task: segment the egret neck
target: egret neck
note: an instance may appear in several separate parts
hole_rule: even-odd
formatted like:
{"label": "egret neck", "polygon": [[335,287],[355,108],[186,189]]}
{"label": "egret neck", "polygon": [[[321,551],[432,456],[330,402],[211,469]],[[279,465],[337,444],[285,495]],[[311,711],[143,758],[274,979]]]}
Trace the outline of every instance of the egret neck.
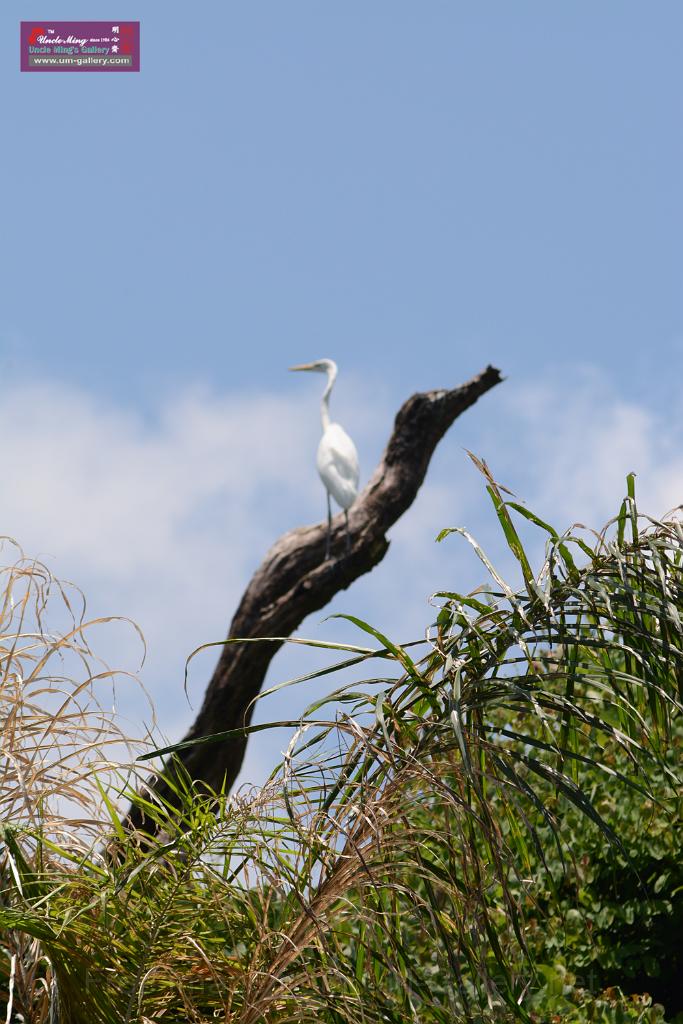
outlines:
{"label": "egret neck", "polygon": [[330,360],[326,369],[327,377],[327,384],[321,400],[321,417],[323,432],[327,431],[330,425],[329,403],[329,399],[337,374],[337,366]]}

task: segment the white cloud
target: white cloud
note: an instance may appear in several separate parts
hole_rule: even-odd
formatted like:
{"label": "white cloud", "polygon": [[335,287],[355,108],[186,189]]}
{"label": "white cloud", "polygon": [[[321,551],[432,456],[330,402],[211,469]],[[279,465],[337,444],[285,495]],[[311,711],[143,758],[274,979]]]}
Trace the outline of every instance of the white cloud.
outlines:
{"label": "white cloud", "polygon": [[615,513],[626,490],[626,474],[636,472],[636,494],[641,510],[658,517],[683,501],[683,465],[682,430],[674,410],[661,411],[630,401],[614,392],[604,374],[586,367],[573,379],[540,380],[516,387],[504,406],[505,415],[511,419],[511,430],[501,447],[515,487],[515,476],[522,480],[529,505],[562,520],[565,526],[578,519],[596,528]]}
{"label": "white cloud", "polygon": [[147,569],[162,572],[192,565],[193,555],[206,548],[190,525],[215,500],[225,508],[225,530],[214,520],[209,525],[238,558],[244,550],[243,535],[233,535],[235,525],[254,530],[250,509],[268,483],[291,498],[307,488],[304,460],[292,459],[292,452],[304,451],[310,442],[308,425],[292,401],[262,396],[224,400],[205,394],[188,394],[160,411],[157,423],[150,425],[129,411],[101,407],[94,398],[45,384],[17,388],[6,397],[0,412],[0,424],[6,444],[4,459],[7,478],[14,483],[4,502],[5,523],[18,523],[23,536],[60,556],[85,561],[90,569],[119,578]]}
{"label": "white cloud", "polygon": [[[207,641],[221,639],[248,578],[273,540],[289,527],[323,517],[324,495],[313,465],[318,436],[317,390],[293,391],[288,398],[265,394],[223,396],[192,388],[161,405],[154,420],[54,382],[8,384],[0,408],[4,468],[0,532],[15,536],[26,550],[45,559],[56,574],[75,580],[87,593],[92,614],[126,614],[140,623],[149,644],[149,659],[142,676],[157,705],[163,731],[178,739],[193,717],[182,693],[184,663],[191,650]],[[328,611],[352,611],[403,640],[421,635],[429,620],[427,597],[438,588],[465,590],[482,580],[483,569],[460,539],[436,546],[434,536],[444,526],[467,525],[499,563],[510,566],[482,483],[463,452],[463,442],[488,460],[495,475],[559,528],[579,519],[596,526],[618,509],[627,471],[636,471],[642,509],[658,514],[683,500],[683,461],[680,432],[669,417],[615,395],[600,376],[588,371],[572,381],[509,382],[486,398],[487,417],[465,417],[442,443],[418,500],[391,534],[392,546],[382,566],[337,597]],[[355,434],[366,479],[387,435],[395,411],[388,396],[369,394],[350,376],[340,394],[339,417]],[[134,637],[114,629],[98,645],[110,662],[129,669],[138,654]],[[280,750],[266,735],[250,743],[247,775],[264,777]],[[309,702],[313,689],[266,704],[259,717],[291,717]],[[270,682],[304,670],[311,664],[300,650],[278,655]],[[193,665],[189,689],[196,709],[216,656],[209,652]],[[338,622],[320,624],[322,612],[303,625],[302,633],[339,639],[354,632]],[[146,713],[143,701],[124,690],[118,699],[121,713],[136,722]]]}
{"label": "white cloud", "polygon": [[[147,675],[159,700],[178,708],[184,658],[199,643],[224,636],[228,617],[255,563],[277,533],[321,508],[322,490],[305,454],[310,448],[312,461],[316,440],[306,413],[292,400],[263,396],[221,398],[202,392],[187,393],[160,410],[156,422],[149,424],[133,412],[103,406],[97,399],[61,386],[42,383],[18,385],[5,394],[0,411],[5,485],[2,500],[2,532],[16,537],[25,549],[46,561],[56,574],[73,579],[86,591],[93,614],[125,613],[138,621],[150,643]],[[132,634],[128,646],[118,630],[111,654],[132,656]]]}

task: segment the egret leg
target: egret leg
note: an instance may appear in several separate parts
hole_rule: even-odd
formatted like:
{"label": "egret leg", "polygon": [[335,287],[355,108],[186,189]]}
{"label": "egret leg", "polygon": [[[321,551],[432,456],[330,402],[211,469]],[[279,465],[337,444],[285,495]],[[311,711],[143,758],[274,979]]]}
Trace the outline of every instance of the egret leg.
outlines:
{"label": "egret leg", "polygon": [[332,519],[331,500],[330,493],[327,492],[328,522],[328,526],[326,544],[325,560],[328,560],[330,556],[331,534],[332,530]]}
{"label": "egret leg", "polygon": [[346,539],[346,552],[348,556],[351,548],[351,544],[349,528],[348,517],[348,510],[345,510]]}

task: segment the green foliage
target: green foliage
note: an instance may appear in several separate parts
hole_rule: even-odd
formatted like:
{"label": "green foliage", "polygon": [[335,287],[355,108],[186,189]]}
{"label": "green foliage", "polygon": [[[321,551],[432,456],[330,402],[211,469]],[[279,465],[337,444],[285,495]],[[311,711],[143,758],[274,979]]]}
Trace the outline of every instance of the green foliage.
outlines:
{"label": "green foliage", "polygon": [[[638,518],[632,487],[614,523],[600,535],[557,532],[506,496],[480,462],[509,549],[520,563],[523,590],[510,587],[464,530],[491,576],[491,587],[468,596],[443,592],[437,620],[422,648],[397,645],[369,624],[353,619],[378,648],[348,648],[347,667],[377,660],[381,676],[345,686],[311,708],[265,791],[233,797],[197,790],[177,769],[174,807],[140,795],[156,834],[122,837],[115,818],[116,784],[81,773],[80,784],[101,811],[95,845],[73,828],[68,847],[35,816],[8,818],[0,867],[0,921],[6,930],[8,996],[17,1021],[46,1022],[56,1009],[72,1024],[223,1019],[236,1022],[500,1022],[664,1022],[644,982],[657,981],[669,1010],[679,953],[681,878],[679,781],[683,655],[682,529],[679,522],[656,523]],[[517,513],[548,535],[548,546],[541,572],[535,576],[511,514]],[[133,796],[143,779],[133,778],[123,792]]]}
{"label": "green foliage", "polygon": [[577,985],[576,979],[559,961],[551,965],[542,963],[536,966],[542,982],[529,1001],[532,1022],[542,1024],[585,1024],[589,1022],[597,1024],[664,1024],[664,1010],[660,1005],[654,1004],[650,994],[625,996],[618,987],[610,987],[596,995]]}
{"label": "green foliage", "polygon": [[[683,976],[683,955],[678,937],[683,933],[683,835],[680,798],[672,794],[670,778],[657,766],[649,775],[650,799],[629,793],[603,779],[594,779],[592,796],[597,810],[612,823],[624,849],[607,850],[599,830],[586,823],[576,812],[568,811],[562,822],[562,838],[574,855],[573,871],[564,873],[558,857],[549,856],[550,877],[543,886],[540,863],[538,867],[540,885],[538,918],[534,919],[537,954],[546,958],[559,957],[592,989],[618,985],[628,992],[648,992],[676,1012],[683,1010],[680,980]],[[605,750],[604,761],[624,771],[624,753],[613,744]],[[670,767],[679,761],[683,730],[679,722],[668,759]]]}

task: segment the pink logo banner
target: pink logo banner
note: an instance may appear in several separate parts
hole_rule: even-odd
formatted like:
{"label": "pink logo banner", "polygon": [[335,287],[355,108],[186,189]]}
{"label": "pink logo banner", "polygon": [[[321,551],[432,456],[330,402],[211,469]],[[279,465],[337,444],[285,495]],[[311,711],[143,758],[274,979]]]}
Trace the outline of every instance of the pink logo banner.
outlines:
{"label": "pink logo banner", "polygon": [[44,20],[40,21],[21,22],[20,44],[21,50],[21,71],[34,72],[77,71],[93,71],[136,72],[140,70],[140,22],[113,21],[109,22],[59,21]]}

